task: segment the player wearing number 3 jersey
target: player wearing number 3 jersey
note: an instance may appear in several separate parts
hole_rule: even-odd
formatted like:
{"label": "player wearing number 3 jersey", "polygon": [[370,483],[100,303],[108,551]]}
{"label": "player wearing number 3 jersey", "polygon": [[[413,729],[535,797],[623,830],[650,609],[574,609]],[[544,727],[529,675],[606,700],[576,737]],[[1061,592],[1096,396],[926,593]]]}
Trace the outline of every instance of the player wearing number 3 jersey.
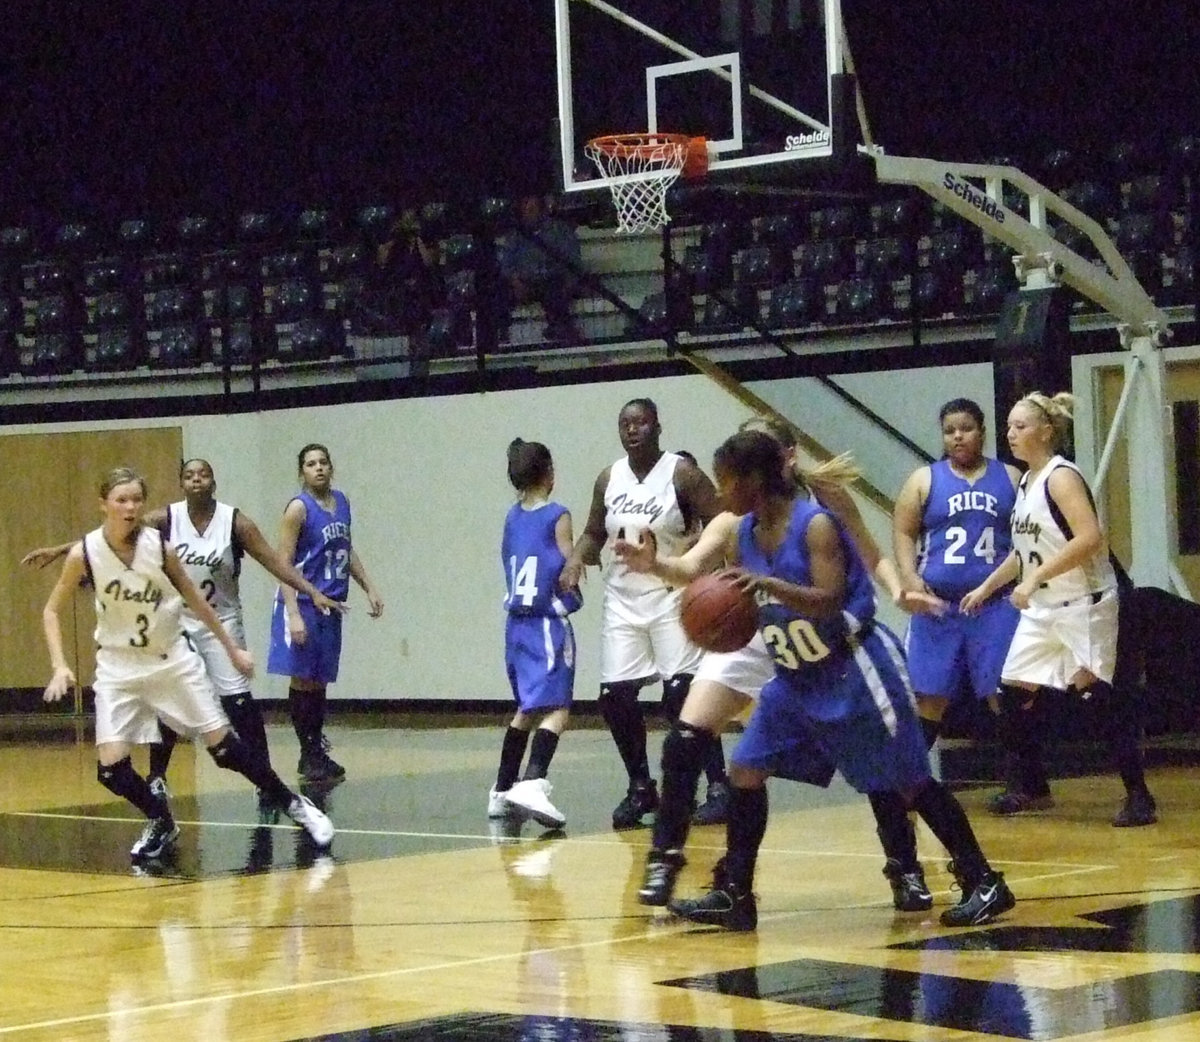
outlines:
{"label": "player wearing number 3 jersey", "polygon": [[1001,590],[971,612],[962,610],[961,599],[985,580],[1011,550],[1010,522],[1015,499],[1016,469],[983,455],[984,431],[983,412],[975,402],[961,397],[947,402],[939,412],[945,458],[913,472],[899,493],[893,517],[893,548],[904,589],[932,593],[946,602],[942,613],[911,617],[905,644],[910,678],[917,697],[927,743],[932,746],[949,701],[968,692],[995,705],[1001,670],[1019,615]]}

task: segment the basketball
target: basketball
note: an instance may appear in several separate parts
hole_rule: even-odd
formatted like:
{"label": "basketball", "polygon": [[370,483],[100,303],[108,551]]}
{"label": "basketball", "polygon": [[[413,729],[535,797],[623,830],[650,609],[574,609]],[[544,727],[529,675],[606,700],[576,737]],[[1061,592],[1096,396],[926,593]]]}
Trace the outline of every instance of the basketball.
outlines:
{"label": "basketball", "polygon": [[730,652],[744,647],[752,638],[757,628],[757,610],[752,596],[738,588],[732,580],[712,573],[693,580],[684,590],[681,602],[681,622],[686,634],[691,641],[703,649],[716,652]]}

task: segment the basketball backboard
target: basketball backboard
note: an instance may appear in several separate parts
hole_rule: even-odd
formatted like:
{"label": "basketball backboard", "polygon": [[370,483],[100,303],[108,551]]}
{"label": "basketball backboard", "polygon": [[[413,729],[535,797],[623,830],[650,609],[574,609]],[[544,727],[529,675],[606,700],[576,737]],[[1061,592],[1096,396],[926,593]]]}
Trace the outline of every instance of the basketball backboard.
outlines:
{"label": "basketball backboard", "polygon": [[809,160],[828,160],[844,148],[845,99],[837,100],[839,80],[845,82],[840,0],[577,0],[555,0],[559,123],[563,187],[568,192],[605,188],[605,180],[583,153],[587,141],[600,135],[643,132],[688,134],[708,139],[709,179],[720,180],[726,175],[749,182],[790,176]]}

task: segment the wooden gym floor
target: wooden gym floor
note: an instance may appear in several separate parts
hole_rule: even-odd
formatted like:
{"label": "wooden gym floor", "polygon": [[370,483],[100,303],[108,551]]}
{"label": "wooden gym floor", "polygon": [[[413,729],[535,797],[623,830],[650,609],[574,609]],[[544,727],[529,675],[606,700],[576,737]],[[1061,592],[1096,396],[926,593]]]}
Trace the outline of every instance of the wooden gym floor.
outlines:
{"label": "wooden gym floor", "polygon": [[[648,831],[612,833],[608,817],[624,786],[608,734],[594,727],[567,732],[553,767],[554,801],[569,817],[565,834],[546,836],[532,823],[508,832],[485,818],[504,718],[485,726],[415,726],[400,716],[388,728],[338,722],[329,730],[349,778],[325,797],[339,832],[329,856],[315,850],[292,825],[259,826],[251,789],[184,746],[172,766],[173,804],[183,830],[176,859],[144,875],[131,870],[127,852],[141,825],[98,785],[87,723],[10,718],[0,722],[0,1036],[33,1040],[234,1041],[464,1039],[473,1042],[628,1042],[852,1040],[1078,1039],[1160,1042],[1200,1037],[1200,824],[1195,757],[1156,758],[1151,777],[1162,821],[1151,829],[1115,830],[1107,824],[1121,797],[1114,777],[1079,777],[1055,782],[1056,808],[1018,819],[996,819],[982,809],[989,787],[965,785],[962,795],[986,850],[1019,896],[1016,910],[989,927],[956,931],[939,927],[935,914],[952,899],[943,853],[924,830],[920,842],[936,906],[929,915],[894,914],[867,805],[839,783],[826,792],[773,782],[772,813],[757,880],[761,924],[755,934],[729,934],[693,928],[636,903]],[[723,829],[695,829],[679,893],[701,889],[723,842]],[[297,747],[288,727],[273,724],[268,730],[280,772],[292,779]]]}

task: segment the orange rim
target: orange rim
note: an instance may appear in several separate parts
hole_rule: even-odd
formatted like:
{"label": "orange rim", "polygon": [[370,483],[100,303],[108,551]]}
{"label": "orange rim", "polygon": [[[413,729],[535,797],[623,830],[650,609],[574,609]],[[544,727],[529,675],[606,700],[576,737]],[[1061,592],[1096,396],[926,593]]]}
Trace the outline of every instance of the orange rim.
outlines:
{"label": "orange rim", "polygon": [[681,173],[685,179],[702,178],[708,171],[707,139],[702,136],[691,136],[682,134],[641,132],[598,136],[588,141],[589,147],[607,156],[625,159],[649,155],[664,145],[677,145],[683,147],[684,161]]}

